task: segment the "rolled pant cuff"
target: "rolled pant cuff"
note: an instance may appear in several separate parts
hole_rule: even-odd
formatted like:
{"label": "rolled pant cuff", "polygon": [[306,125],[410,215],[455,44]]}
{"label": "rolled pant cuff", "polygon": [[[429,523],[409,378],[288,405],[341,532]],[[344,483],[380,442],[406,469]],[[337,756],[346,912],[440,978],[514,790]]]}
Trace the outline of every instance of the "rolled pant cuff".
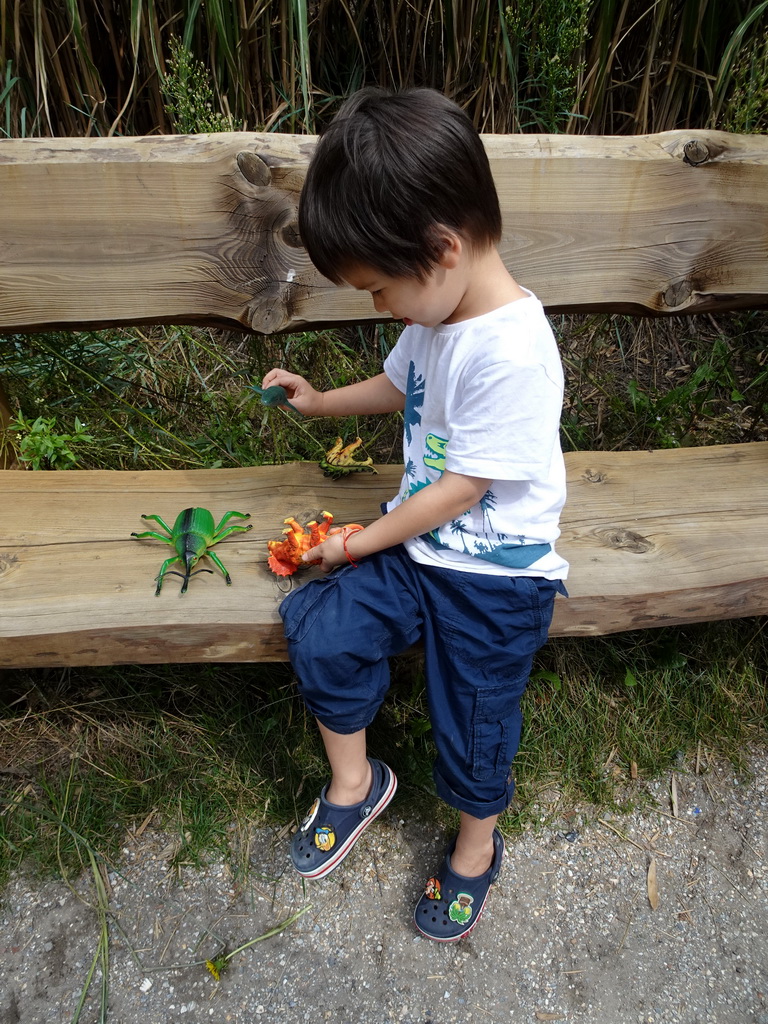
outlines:
{"label": "rolled pant cuff", "polygon": [[468,799],[455,792],[435,769],[433,774],[437,792],[439,797],[450,806],[481,820],[501,813],[506,810],[511,802],[514,791],[514,782],[507,783],[507,794],[493,801],[480,801]]}
{"label": "rolled pant cuff", "polygon": [[328,721],[324,720],[321,716],[316,716],[316,720],[327,729],[333,733],[341,735],[351,735],[360,731],[367,729],[370,725],[373,719],[369,721],[364,721],[360,724],[351,724],[347,722],[339,722],[338,720]]}

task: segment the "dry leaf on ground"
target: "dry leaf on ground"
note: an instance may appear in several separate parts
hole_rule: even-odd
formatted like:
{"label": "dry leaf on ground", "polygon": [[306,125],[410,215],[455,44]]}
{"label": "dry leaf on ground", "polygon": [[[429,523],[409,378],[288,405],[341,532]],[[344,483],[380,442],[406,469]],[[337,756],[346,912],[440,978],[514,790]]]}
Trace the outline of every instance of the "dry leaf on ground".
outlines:
{"label": "dry leaf on ground", "polygon": [[647,879],[647,885],[648,899],[651,907],[654,911],[658,908],[659,902],[657,881],[656,858],[652,857],[648,866]]}

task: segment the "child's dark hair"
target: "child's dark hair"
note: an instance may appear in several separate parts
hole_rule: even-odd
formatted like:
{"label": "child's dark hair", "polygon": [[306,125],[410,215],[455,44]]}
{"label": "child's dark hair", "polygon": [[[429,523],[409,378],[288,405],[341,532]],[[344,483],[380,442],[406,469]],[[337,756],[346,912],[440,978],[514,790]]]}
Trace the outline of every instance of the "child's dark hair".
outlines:
{"label": "child's dark hair", "polygon": [[395,94],[371,87],[360,91],[347,100],[319,141],[309,167],[299,205],[299,232],[311,259],[322,274],[338,285],[347,269],[360,265],[372,267],[389,276],[422,279],[438,263],[442,250],[439,225],[455,230],[473,249],[483,249],[497,243],[501,235],[501,213],[489,162],[481,139],[468,116],[452,101],[431,89],[409,89]]}

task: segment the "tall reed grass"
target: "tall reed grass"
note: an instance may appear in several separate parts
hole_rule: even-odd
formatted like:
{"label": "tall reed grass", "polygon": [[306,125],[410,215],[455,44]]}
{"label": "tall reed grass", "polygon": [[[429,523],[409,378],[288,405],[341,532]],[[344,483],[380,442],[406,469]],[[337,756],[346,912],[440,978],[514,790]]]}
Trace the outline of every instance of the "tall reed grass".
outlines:
{"label": "tall reed grass", "polygon": [[[167,104],[173,38],[209,71],[212,109],[235,128],[313,133],[321,126],[343,96],[365,84],[434,86],[467,107],[481,131],[557,131],[603,133],[642,133],[681,127],[730,126],[734,94],[761,86],[755,75],[768,22],[768,0],[512,0],[411,0],[256,0],[252,3],[217,0],[136,0],[126,5],[93,0],[5,0],[0,7],[0,133],[9,136],[40,135],[72,136],[165,133],[178,129]],[[766,127],[764,104],[751,126]]]}

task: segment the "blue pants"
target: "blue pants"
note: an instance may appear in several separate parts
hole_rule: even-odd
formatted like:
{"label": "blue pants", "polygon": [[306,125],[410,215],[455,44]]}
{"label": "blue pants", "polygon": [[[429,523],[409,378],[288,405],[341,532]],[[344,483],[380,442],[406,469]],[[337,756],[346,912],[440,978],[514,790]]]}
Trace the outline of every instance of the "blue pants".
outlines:
{"label": "blue pants", "polygon": [[290,656],[304,701],[317,719],[332,732],[349,735],[371,724],[388,690],[390,679],[388,659],[421,639],[424,647],[427,693],[433,736],[437,751],[434,775],[438,795],[451,806],[481,819],[500,812],[509,805],[515,787],[509,769],[519,743],[522,722],[520,704],[535,653],[546,640],[556,593],[566,593],[562,583],[538,578],[495,576],[425,566],[413,561],[400,545],[311,581],[287,596],[280,607]]}

